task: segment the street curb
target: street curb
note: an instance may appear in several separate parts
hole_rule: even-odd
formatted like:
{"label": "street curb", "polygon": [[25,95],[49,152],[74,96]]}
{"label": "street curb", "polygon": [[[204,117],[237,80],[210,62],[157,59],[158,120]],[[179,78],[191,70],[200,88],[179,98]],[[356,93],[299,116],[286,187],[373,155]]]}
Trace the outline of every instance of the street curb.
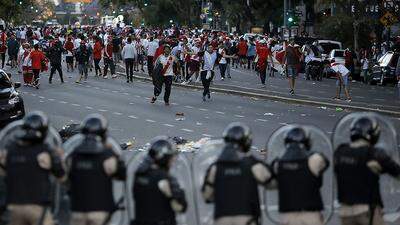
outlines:
{"label": "street curb", "polygon": [[[220,93],[235,95],[257,98],[267,100],[271,100],[289,103],[293,103],[298,104],[316,106],[323,106],[333,108],[339,108],[346,109],[354,111],[364,111],[375,112],[391,116],[400,117],[400,112],[396,111],[383,109],[363,107],[364,106],[356,106],[323,102],[301,99],[291,98],[280,96],[268,94],[263,94],[248,92],[243,91],[233,90],[222,88],[210,87],[210,90],[215,92]],[[202,90],[202,87],[198,86],[181,84],[179,83],[173,83],[173,86],[182,87],[182,88],[198,90]],[[136,75],[133,75],[134,78],[143,81],[152,82],[152,78],[140,76]],[[116,72],[121,75],[126,76],[124,72]]]}

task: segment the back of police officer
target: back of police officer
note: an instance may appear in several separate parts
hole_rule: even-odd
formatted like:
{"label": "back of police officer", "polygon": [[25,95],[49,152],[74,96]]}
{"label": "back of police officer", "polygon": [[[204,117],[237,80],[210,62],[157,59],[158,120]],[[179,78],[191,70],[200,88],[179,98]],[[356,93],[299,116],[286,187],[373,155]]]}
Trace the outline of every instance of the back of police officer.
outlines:
{"label": "back of police officer", "polygon": [[320,153],[310,151],[311,143],[309,136],[303,128],[299,127],[295,127],[288,132],[285,138],[285,143],[286,151],[283,156],[275,160],[272,165],[279,193],[279,211],[281,214],[281,223],[289,225],[323,225],[323,220],[321,212],[323,209],[323,203],[320,191],[323,182],[322,178],[324,171],[328,168],[329,164],[328,160]]}
{"label": "back of police officer", "polygon": [[176,225],[175,213],[182,213],[186,211],[187,205],[184,192],[180,187],[176,179],[168,173],[173,159],[177,152],[173,144],[169,141],[167,137],[158,137],[153,140],[149,150],[148,156],[140,166],[136,172],[133,187],[133,193],[135,205],[135,218],[133,222],[134,225]]}
{"label": "back of police officer", "polygon": [[83,137],[69,155],[66,163],[68,170],[68,174],[72,214],[71,219],[71,224],[78,225],[102,225],[107,223],[111,217],[111,214],[116,210],[113,195],[113,179],[119,179],[123,180],[125,176],[125,168],[124,164],[119,158],[117,151],[107,142],[108,138],[107,131],[107,121],[102,115],[94,114],[88,116],[82,123],[81,133]]}
{"label": "back of police officer", "polygon": [[351,143],[339,146],[334,155],[334,167],[337,180],[338,192],[338,198],[341,205],[339,213],[343,225],[350,225],[354,224],[367,225],[384,225],[382,210],[383,204],[380,192],[379,179],[380,175],[386,173],[394,177],[400,178],[400,166],[393,161],[382,149],[379,149],[373,146],[378,142],[380,134],[380,129],[379,125],[375,119],[371,117],[363,117],[356,120],[351,127]]}
{"label": "back of police officer", "polygon": [[272,175],[268,167],[249,153],[252,141],[250,129],[246,125],[239,123],[233,123],[228,126],[224,132],[224,138],[226,145],[216,162],[209,167],[205,178],[202,190],[203,196],[208,203],[215,203],[214,212],[215,225],[253,225],[260,224],[260,205],[258,191],[258,184],[267,185],[272,177]]}
{"label": "back of police officer", "polygon": [[34,225],[38,224],[45,225],[50,225],[54,223],[50,213],[52,186],[50,179],[51,174],[57,178],[62,178],[65,173],[61,161],[61,156],[62,152],[59,146],[52,146],[45,142],[48,132],[48,118],[41,112],[31,112],[23,120],[22,126],[14,131],[14,139],[5,144],[5,151],[3,151],[0,162],[4,170],[6,178],[7,197],[7,208],[10,214],[10,225]]}

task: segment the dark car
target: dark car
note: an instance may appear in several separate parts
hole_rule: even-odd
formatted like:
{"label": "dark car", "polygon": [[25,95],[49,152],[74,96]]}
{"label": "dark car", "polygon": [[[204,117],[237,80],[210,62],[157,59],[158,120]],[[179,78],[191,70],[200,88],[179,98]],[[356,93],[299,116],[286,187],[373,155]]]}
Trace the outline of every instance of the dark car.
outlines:
{"label": "dark car", "polygon": [[373,66],[371,74],[369,78],[369,82],[372,84],[377,84],[384,85],[388,83],[395,83],[397,79],[395,72],[398,59],[400,55],[400,53],[390,51],[386,53],[380,58],[375,66]]}
{"label": "dark car", "polygon": [[9,74],[0,69],[0,129],[4,127],[8,124],[13,121],[18,120],[23,118],[25,114],[24,103],[20,93],[15,90],[21,86],[19,82],[13,83],[11,79],[11,74]]}

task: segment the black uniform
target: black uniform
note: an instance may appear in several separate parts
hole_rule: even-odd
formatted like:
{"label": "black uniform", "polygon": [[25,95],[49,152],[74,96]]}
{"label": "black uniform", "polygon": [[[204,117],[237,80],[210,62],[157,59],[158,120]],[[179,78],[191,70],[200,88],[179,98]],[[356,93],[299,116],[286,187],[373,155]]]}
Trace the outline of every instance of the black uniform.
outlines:
{"label": "black uniform", "polygon": [[[119,162],[116,174],[112,177],[105,173],[104,166],[104,161],[113,157],[119,158],[113,151],[95,140],[87,137],[80,145],[76,147],[74,152],[69,156],[70,168],[68,179],[69,177],[70,184],[71,210],[74,212],[91,212],[95,211],[112,212],[115,210],[115,204],[113,196],[113,187],[112,182],[113,178],[124,179],[125,173],[125,168],[122,162]],[[89,148],[98,148],[90,153],[86,149]]]}
{"label": "black uniform", "polygon": [[338,188],[338,196],[339,202],[349,205],[364,204],[376,207],[383,207],[383,204],[380,191],[379,180],[380,174],[375,173],[368,167],[367,163],[371,161],[377,161],[382,169],[381,174],[387,173],[392,176],[396,177],[400,176],[400,166],[393,161],[385,152],[374,147],[370,147],[366,146],[357,148],[352,148],[347,144],[345,144],[340,146],[335,152],[334,159],[334,167],[336,175]]}
{"label": "black uniform", "polygon": [[[323,204],[320,189],[322,187],[323,181],[322,176],[316,177],[311,171],[308,164],[310,155],[311,157],[314,153],[314,152],[301,149],[295,145],[291,145],[287,150],[285,154],[274,162],[274,168],[277,168],[277,175],[276,179],[278,183],[279,195],[279,210],[281,213],[292,212],[300,212],[304,211],[311,212],[323,211]],[[326,160],[326,169],[328,166],[328,161]]]}
{"label": "black uniform", "polygon": [[[6,178],[7,198],[7,204],[18,204],[16,205],[30,204],[46,206],[50,206],[52,198],[51,195],[51,186],[50,175],[60,178],[60,177],[64,176],[65,172],[61,164],[61,160],[50,147],[45,144],[40,143],[23,146],[14,143],[7,146],[6,169],[7,174]],[[37,158],[40,153],[48,153],[51,158],[51,169],[49,170],[44,169],[40,166]]]}
{"label": "black uniform", "polygon": [[[167,171],[159,168],[155,168],[150,165],[151,161],[150,160],[141,164],[135,175],[133,190],[133,192],[135,203],[135,219],[133,224],[138,225],[176,225],[175,212],[171,205],[171,201],[175,201],[182,206],[182,211],[186,211],[187,204],[183,190],[179,186],[175,178],[169,175]],[[159,189],[159,182],[163,180],[167,180],[171,188],[171,196],[168,196]]]}
{"label": "black uniform", "polygon": [[[203,187],[203,193],[208,186],[210,186],[214,189],[213,200],[207,199],[208,202],[215,202],[214,213],[214,219],[218,219],[224,217],[228,217],[242,215],[251,216],[249,223],[258,223],[261,214],[258,190],[259,181],[257,181],[252,171],[253,166],[259,163],[262,164],[262,162],[253,156],[240,156],[238,151],[233,146],[229,145],[224,148],[222,153],[216,162],[209,167]],[[212,167],[216,167],[215,181],[211,184],[207,182],[211,171]],[[270,179],[268,179],[263,184],[267,184]]]}

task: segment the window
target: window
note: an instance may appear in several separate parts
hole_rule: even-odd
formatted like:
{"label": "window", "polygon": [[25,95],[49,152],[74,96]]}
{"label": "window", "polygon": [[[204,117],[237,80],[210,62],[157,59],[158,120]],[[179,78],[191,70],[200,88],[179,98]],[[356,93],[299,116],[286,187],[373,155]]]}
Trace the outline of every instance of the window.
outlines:
{"label": "window", "polygon": [[12,84],[11,81],[9,77],[4,71],[0,71],[0,89],[9,88],[13,85]]}

